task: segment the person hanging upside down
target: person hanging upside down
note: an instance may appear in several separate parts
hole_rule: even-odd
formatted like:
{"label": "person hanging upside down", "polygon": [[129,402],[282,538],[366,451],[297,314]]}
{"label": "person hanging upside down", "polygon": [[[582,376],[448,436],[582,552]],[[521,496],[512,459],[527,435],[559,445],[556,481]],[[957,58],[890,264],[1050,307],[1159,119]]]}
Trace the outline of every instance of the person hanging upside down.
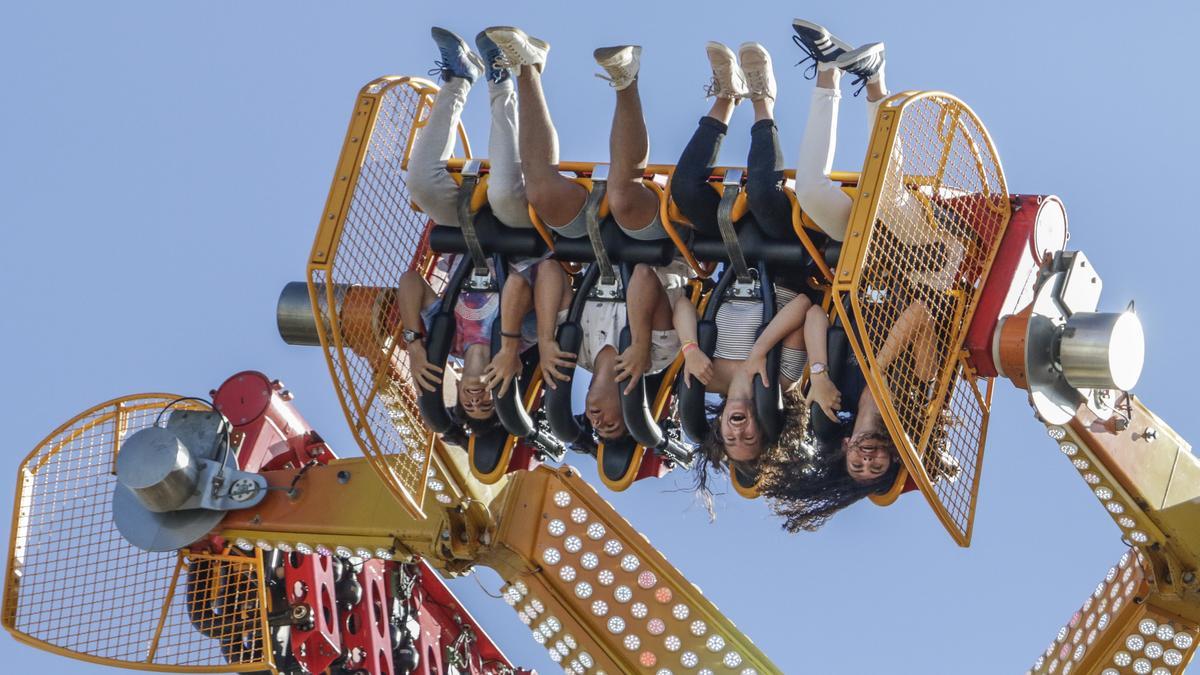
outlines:
{"label": "person hanging upside down", "polygon": [[[884,492],[892,486],[901,466],[898,452],[856,358],[851,354],[839,382],[832,382],[828,366],[829,318],[820,307],[811,307],[805,320],[805,343],[811,358],[809,389],[802,417],[783,433],[791,438],[764,471],[759,493],[770,499],[773,511],[785,518],[785,530],[816,530],[838,511],[873,493]],[[840,241],[846,233],[853,200],[829,177],[835,147],[837,106],[840,99],[839,81],[843,72],[854,75],[866,88],[871,127],[880,101],[888,95],[884,81],[885,49],[881,42],[853,49],[816,23],[795,20],[796,43],[812,58],[817,81],[796,174],[796,195],[801,207],[828,236]],[[907,358],[916,381],[927,382],[934,378],[938,351],[930,308],[922,301],[909,302],[892,325],[875,361],[883,375],[901,357]],[[908,281],[944,290],[951,286],[966,248],[952,237],[942,237],[938,261],[910,274]],[[926,220],[920,202],[905,190],[898,190],[895,206],[901,217]],[[949,454],[936,457],[937,474],[953,481],[959,468]],[[816,425],[809,420],[809,403],[817,407],[832,424]]]}
{"label": "person hanging upside down", "polygon": [[[770,236],[780,239],[794,239],[791,203],[784,189],[783,161],[773,114],[776,86],[770,55],[762,45],[751,41],[741,45],[736,56],[726,45],[710,41],[706,48],[713,78],[708,90],[716,99],[681,155],[672,178],[671,192],[677,206],[699,232],[712,236],[720,234],[717,218],[720,196],[707,181],[717,165],[720,147],[736,105],[747,98],[752,102],[756,120],[751,130],[746,193],[750,211],[761,228]],[[806,362],[802,325],[812,300],[781,283],[775,283],[777,314],[760,336],[756,334],[763,312],[758,300],[727,299],[716,313],[717,343],[712,360],[698,348],[685,349],[685,380],[689,386],[693,377],[706,385],[708,392],[723,395],[709,439],[702,439],[702,459],[697,464],[697,484],[705,490],[709,469],[723,470],[727,462],[749,465],[756,462],[766,447],[753,404],[753,379],[757,374],[767,384],[777,375],[786,391],[800,381]],[[677,324],[685,344],[695,343],[696,311],[682,307]],[[766,355],[782,342],[780,373],[766,373]],[[793,417],[798,411],[790,408],[785,414]]]}
{"label": "person hanging upside down", "polygon": [[[571,300],[571,286],[559,262],[547,259],[538,265],[536,281],[532,282],[539,337],[540,365],[546,385],[552,388],[568,378],[562,369],[576,363],[592,374],[586,401],[586,417],[599,437],[606,441],[628,438],[619,399],[621,382],[629,392],[642,377],[665,370],[679,353],[680,341],[672,322],[672,309],[683,297],[691,269],[680,259],[661,268],[637,264],[631,276],[626,303],[588,301],[581,317],[584,338],[578,355],[560,351],[553,333]],[[541,84],[550,45],[513,27],[499,26],[485,31],[502,52],[501,64],[513,68],[517,76],[520,115],[519,146],[529,203],[549,228],[563,237],[587,237],[584,208],[588,190],[559,172],[558,140]],[[618,226],[627,236],[644,241],[668,237],[661,221],[659,196],[643,183],[649,145],[637,84],[641,47],[626,45],[597,49],[593,54],[617,96],[610,138],[610,166],[607,191],[608,208]],[[632,344],[623,352],[618,354],[619,336],[628,321]],[[508,369],[497,372],[497,383],[507,376]]]}
{"label": "person hanging upside down", "polygon": [[[441,55],[436,67],[443,81],[427,120],[414,141],[405,180],[413,201],[438,225],[459,226],[457,208],[458,185],[446,168],[454,147],[459,121],[471,87],[482,76],[487,80],[491,107],[490,162],[487,197],[495,217],[510,227],[531,228],[516,139],[517,114],[515,89],[509,71],[493,67],[499,50],[483,32],[475,40],[484,59],[475,54],[460,36],[437,26],[430,31]],[[455,309],[456,332],[450,355],[463,364],[456,388],[455,416],[473,433],[481,433],[498,425],[490,389],[484,385],[484,372],[490,361],[492,325],[498,314],[511,314],[507,321],[520,327],[528,314],[527,335],[512,341],[521,353],[534,343],[531,308],[518,302],[504,302],[493,293],[462,291]],[[440,309],[441,300],[420,273],[409,270],[400,281],[401,318],[405,327],[420,327],[405,332],[413,382],[426,391],[434,391],[441,384],[444,367],[427,361],[424,340],[429,321]],[[517,261],[511,266],[518,272],[535,261]],[[456,255],[442,261],[450,269],[460,260]]]}

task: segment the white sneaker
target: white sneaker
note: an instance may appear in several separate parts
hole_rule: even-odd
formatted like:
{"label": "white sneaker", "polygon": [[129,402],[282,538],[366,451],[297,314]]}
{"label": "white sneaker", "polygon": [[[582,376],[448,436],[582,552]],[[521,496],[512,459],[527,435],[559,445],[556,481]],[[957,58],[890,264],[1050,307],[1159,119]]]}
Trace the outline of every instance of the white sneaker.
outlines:
{"label": "white sneaker", "polygon": [[754,42],[747,42],[740,45],[738,53],[739,63],[745,77],[751,100],[775,99],[777,91],[776,82],[773,72],[771,57],[765,48],[761,44]]}
{"label": "white sneaker", "polygon": [[547,42],[531,37],[522,30],[511,26],[495,26],[486,29],[485,33],[499,48],[501,55],[494,65],[499,68],[518,68],[522,66],[529,66],[537,68],[539,72],[544,70],[550,46]]}
{"label": "white sneaker", "polygon": [[620,46],[599,48],[594,51],[594,60],[606,71],[607,75],[596,74],[597,76],[608,81],[613,88],[619,91],[628,87],[637,79],[640,63],[641,46],[622,45]]}
{"label": "white sneaker", "polygon": [[726,45],[711,40],[706,47],[707,55],[712,69],[712,81],[706,88],[706,93],[717,98],[729,99],[736,102],[749,96],[749,92],[745,76],[738,64],[734,53]]}

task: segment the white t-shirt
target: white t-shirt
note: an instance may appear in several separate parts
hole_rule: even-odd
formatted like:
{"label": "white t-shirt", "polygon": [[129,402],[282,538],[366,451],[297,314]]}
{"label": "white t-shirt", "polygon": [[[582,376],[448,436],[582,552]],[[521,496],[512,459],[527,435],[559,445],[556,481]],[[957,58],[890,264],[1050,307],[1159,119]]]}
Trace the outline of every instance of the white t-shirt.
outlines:
{"label": "white t-shirt", "polygon": [[[621,332],[627,324],[627,314],[626,303],[616,302],[588,301],[585,306],[580,320],[583,337],[576,364],[592,373],[596,357],[606,346],[611,346],[619,352],[619,341]],[[669,366],[679,353],[681,345],[676,330],[654,330],[651,334],[651,365],[646,375],[656,374]],[[686,292],[687,283],[692,274],[691,268],[683,260],[677,260],[666,266],[653,268],[661,281],[669,299],[672,304]]]}

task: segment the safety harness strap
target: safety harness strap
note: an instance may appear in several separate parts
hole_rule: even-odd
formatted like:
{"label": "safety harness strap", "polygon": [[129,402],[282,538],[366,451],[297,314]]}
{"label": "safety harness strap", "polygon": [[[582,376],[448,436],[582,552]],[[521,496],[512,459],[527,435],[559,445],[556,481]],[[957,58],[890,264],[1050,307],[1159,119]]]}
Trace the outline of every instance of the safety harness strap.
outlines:
{"label": "safety harness strap", "polygon": [[588,235],[600,274],[599,284],[603,286],[612,286],[616,280],[615,271],[601,237],[599,213],[600,205],[606,192],[609,166],[604,164],[599,164],[594,167],[591,177],[592,186],[584,206],[584,212]]}
{"label": "safety harness strap", "polygon": [[481,277],[488,275],[487,259],[477,233],[471,208],[473,197],[480,178],[481,162],[477,159],[469,159],[464,162],[461,171],[462,181],[459,187],[457,195],[457,216],[474,268],[474,276]]}
{"label": "safety harness strap", "polygon": [[741,192],[741,184],[743,173],[742,169],[727,169],[723,181],[724,188],[718,210],[718,223],[720,233],[739,284],[747,284],[751,282],[749,267],[735,229],[733,219],[733,211],[737,198]]}

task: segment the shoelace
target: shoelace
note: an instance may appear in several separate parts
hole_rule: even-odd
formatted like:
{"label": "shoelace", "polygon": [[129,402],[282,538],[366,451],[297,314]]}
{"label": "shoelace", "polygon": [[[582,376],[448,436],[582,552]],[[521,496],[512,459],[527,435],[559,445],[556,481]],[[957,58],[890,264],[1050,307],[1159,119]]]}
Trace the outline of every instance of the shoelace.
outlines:
{"label": "shoelace", "polygon": [[636,79],[636,75],[630,77],[627,71],[621,68],[619,77],[612,77],[603,73],[594,73],[594,76],[609,83],[610,87],[617,88],[622,82],[631,82]]}
{"label": "shoelace", "polygon": [[803,72],[805,79],[811,80],[815,78],[817,73],[817,67],[819,62],[814,51],[808,47],[804,40],[801,39],[799,35],[792,35],[793,41],[807,56],[793,65],[798,67],[811,60],[812,64],[807,67]]}
{"label": "shoelace", "polygon": [[[504,81],[510,74],[509,69],[511,66],[507,65],[507,61],[505,60],[502,52],[498,52],[497,56],[491,61],[491,72],[487,78],[494,84],[498,84]],[[503,61],[505,65],[501,65]]]}
{"label": "shoelace", "polygon": [[[707,98],[716,97],[722,93],[721,82],[721,78],[715,69],[711,76],[710,81],[703,86],[704,91]],[[744,98],[744,95],[732,88],[728,93],[730,98],[736,102]],[[732,70],[728,76],[733,85]]]}
{"label": "shoelace", "polygon": [[751,94],[766,96],[770,95],[768,81],[765,72],[753,71],[745,74],[748,88]]}
{"label": "shoelace", "polygon": [[426,72],[430,76],[440,76],[443,82],[449,80],[450,64],[447,62],[439,60],[434,60],[435,67]]}

